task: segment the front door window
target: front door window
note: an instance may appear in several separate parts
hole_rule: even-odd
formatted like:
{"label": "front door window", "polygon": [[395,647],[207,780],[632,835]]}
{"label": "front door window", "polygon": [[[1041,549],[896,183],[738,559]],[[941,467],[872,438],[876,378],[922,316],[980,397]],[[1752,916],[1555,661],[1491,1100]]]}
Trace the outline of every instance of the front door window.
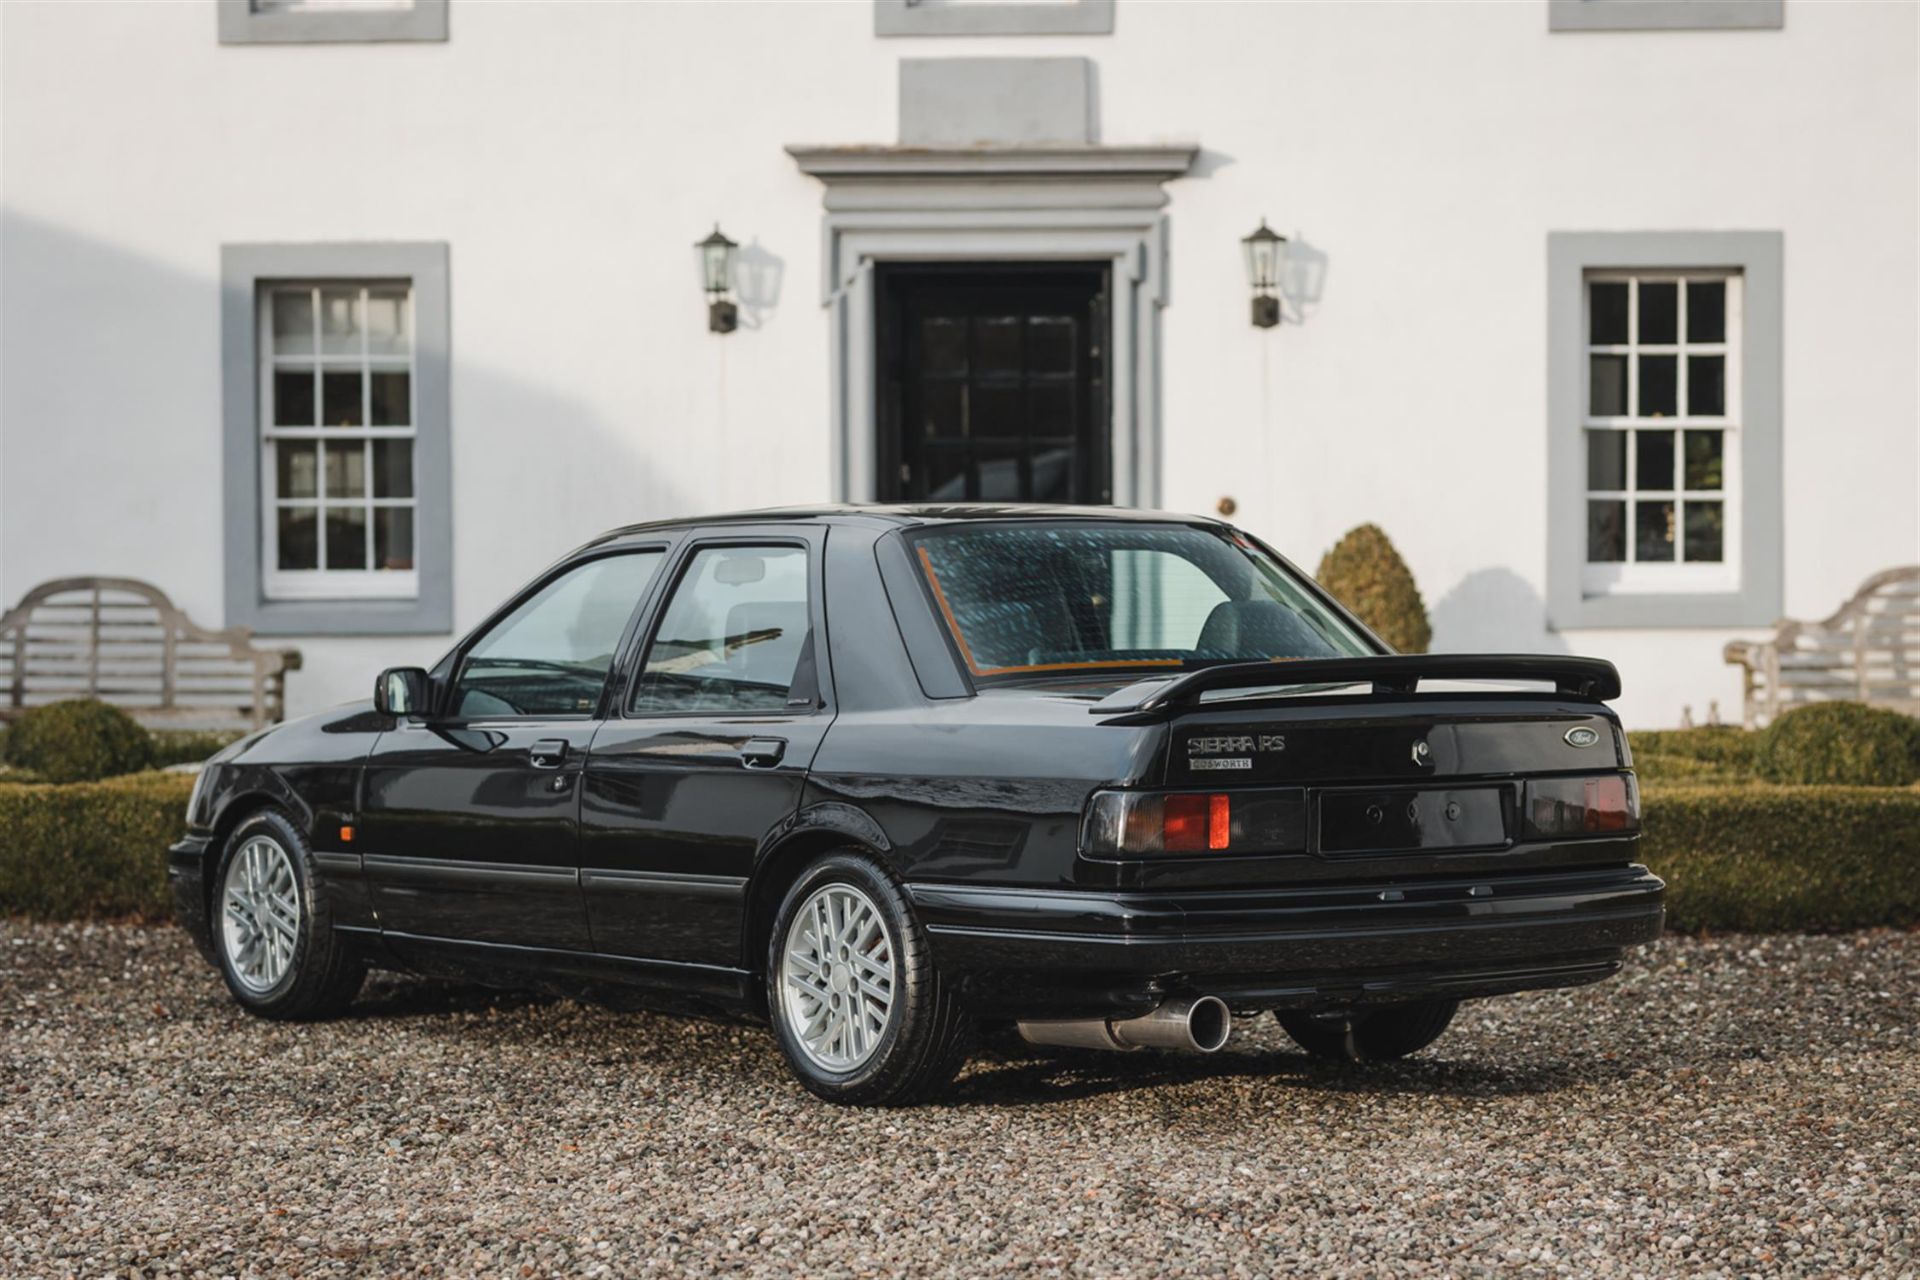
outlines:
{"label": "front door window", "polygon": [[596,707],[619,640],[663,556],[659,550],[610,555],[581,564],[546,583],[473,645],[461,667],[452,702],[453,714],[461,719],[512,716],[591,716]]}

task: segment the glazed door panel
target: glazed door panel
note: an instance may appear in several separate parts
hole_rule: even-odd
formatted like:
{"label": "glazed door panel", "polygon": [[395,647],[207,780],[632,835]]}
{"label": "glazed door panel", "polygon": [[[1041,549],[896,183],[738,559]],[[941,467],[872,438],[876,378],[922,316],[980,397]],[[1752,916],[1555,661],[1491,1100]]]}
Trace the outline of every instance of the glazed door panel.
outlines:
{"label": "glazed door panel", "polygon": [[1112,501],[1107,392],[1108,268],[1098,264],[979,264],[966,266],[897,264],[882,266],[878,282],[879,422],[875,495],[882,501],[987,501],[1095,504]]}

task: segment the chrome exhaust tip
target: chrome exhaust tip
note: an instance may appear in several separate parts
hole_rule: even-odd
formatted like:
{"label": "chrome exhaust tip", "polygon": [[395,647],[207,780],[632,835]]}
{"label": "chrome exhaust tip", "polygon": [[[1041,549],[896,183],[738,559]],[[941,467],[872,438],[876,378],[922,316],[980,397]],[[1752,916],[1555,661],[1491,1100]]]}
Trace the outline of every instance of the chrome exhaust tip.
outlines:
{"label": "chrome exhaust tip", "polygon": [[1218,997],[1204,996],[1171,998],[1146,1014],[1127,1019],[1035,1020],[1016,1023],[1020,1036],[1034,1046],[1088,1048],[1124,1051],[1146,1048],[1212,1053],[1222,1048],[1230,1037],[1233,1019],[1227,1006]]}

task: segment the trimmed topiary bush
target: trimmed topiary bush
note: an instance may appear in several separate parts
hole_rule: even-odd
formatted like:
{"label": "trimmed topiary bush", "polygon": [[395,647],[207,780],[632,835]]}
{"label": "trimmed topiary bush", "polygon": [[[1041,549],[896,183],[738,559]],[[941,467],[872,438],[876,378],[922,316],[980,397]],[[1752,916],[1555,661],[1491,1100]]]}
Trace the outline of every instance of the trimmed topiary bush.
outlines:
{"label": "trimmed topiary bush", "polygon": [[1721,726],[1658,731],[1635,731],[1628,734],[1636,771],[1644,783],[1737,783],[1758,781],[1757,757],[1762,734],[1736,727]]}
{"label": "trimmed topiary bush", "polygon": [[145,773],[93,782],[0,786],[0,916],[19,913],[44,918],[135,915],[160,919],[171,914],[172,905],[167,880],[167,849],[186,828],[186,807],[195,779],[185,774]]}
{"label": "trimmed topiary bush", "polygon": [[1323,557],[1315,576],[1319,583],[1389,645],[1400,653],[1426,653],[1431,640],[1431,626],[1412,574],[1383,531],[1377,525],[1365,524],[1349,532]]}
{"label": "trimmed topiary bush", "polygon": [[6,762],[45,781],[57,783],[92,780],[138,772],[151,766],[154,748],[149,733],[122,710],[93,699],[74,699],[29,709],[14,720],[4,744]]}
{"label": "trimmed topiary bush", "polygon": [[1920,790],[1906,788],[1746,786],[1663,786],[1645,797],[1640,860],[1668,882],[1667,923],[1672,929],[1731,931],[1841,930],[1881,926],[1910,927],[1920,922]]}
{"label": "trimmed topiary bush", "polygon": [[1801,707],[1781,715],[1760,735],[1757,769],[1766,780],[1785,784],[1907,787],[1920,778],[1920,721],[1894,711],[1848,702],[1831,702]]}

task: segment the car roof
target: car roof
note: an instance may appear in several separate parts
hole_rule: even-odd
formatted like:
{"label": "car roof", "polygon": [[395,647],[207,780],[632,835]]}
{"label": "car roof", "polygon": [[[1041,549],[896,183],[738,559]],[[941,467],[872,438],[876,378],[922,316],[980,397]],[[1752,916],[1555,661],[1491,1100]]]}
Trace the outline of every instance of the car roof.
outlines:
{"label": "car roof", "polygon": [[984,503],[911,504],[843,503],[770,508],[642,522],[614,529],[593,540],[596,544],[633,535],[731,523],[771,524],[788,523],[874,523],[905,527],[972,521],[1067,520],[1178,523],[1226,526],[1212,517],[1110,506]]}

